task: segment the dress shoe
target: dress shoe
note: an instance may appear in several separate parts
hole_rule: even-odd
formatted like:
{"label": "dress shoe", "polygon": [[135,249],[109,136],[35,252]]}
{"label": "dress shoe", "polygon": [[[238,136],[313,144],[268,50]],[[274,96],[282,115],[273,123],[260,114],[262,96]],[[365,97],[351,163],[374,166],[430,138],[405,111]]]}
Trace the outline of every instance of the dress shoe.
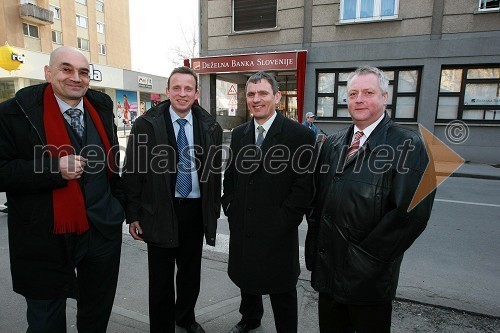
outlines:
{"label": "dress shoe", "polygon": [[245,333],[249,332],[249,331],[257,328],[260,327],[260,324],[251,326],[247,324],[242,323],[238,323],[228,332],[231,333]]}
{"label": "dress shoe", "polygon": [[194,323],[187,327],[186,328],[187,332],[190,333],[205,333],[205,331],[199,323],[195,322]]}

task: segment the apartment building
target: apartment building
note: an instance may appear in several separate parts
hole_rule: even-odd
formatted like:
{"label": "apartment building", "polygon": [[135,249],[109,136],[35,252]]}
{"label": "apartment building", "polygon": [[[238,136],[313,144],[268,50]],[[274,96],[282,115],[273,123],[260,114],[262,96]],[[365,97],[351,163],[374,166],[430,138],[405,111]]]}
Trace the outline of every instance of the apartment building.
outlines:
{"label": "apartment building", "polygon": [[131,66],[130,24],[129,5],[128,0],[7,0],[0,3],[0,47],[6,42],[16,50],[16,54],[21,55],[22,62],[17,70],[10,71],[0,68],[0,102],[14,96],[16,91],[26,86],[44,82],[43,68],[48,62],[50,53],[55,49],[64,45],[76,47],[89,59],[91,66],[91,88],[103,91],[112,97],[116,105],[120,102],[117,112],[117,119],[122,116],[120,109],[126,95],[131,108],[132,120],[153,103],[165,98],[166,78],[132,71]]}
{"label": "apartment building", "polygon": [[225,129],[230,129],[250,119],[245,103],[244,84],[249,75],[258,70],[269,70],[277,76],[284,96],[278,107],[283,114],[300,121],[309,110],[317,115],[317,126],[328,134],[347,126],[350,122],[347,106],[346,83],[347,74],[361,64],[381,67],[390,79],[390,91],[387,111],[394,120],[413,128],[420,124],[424,126],[468,161],[500,164],[500,5],[498,0],[242,0],[200,0],[200,57],[187,62],[200,74],[201,104],[210,106]]}

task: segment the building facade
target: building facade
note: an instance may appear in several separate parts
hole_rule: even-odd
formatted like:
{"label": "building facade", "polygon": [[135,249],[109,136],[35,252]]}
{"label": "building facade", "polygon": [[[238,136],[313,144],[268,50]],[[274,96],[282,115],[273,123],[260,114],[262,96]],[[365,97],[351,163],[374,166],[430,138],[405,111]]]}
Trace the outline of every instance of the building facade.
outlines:
{"label": "building facade", "polygon": [[[43,67],[48,64],[50,52],[63,45],[76,47],[88,58],[91,65],[91,88],[105,92],[113,99],[116,107],[117,122],[128,127],[139,114],[157,101],[165,99],[166,78],[132,71],[131,66],[129,6],[128,0],[10,0],[0,2],[0,47],[5,41],[17,52],[11,56],[20,59],[19,69],[13,70],[0,69],[0,102],[14,96],[15,92],[24,87],[45,81]],[[123,109],[125,99],[130,109],[125,112],[125,120]]]}
{"label": "building facade", "polygon": [[[348,73],[361,65],[370,65],[382,68],[391,80],[387,111],[395,121],[414,128],[421,124],[468,161],[495,164],[500,164],[500,6],[498,0],[256,0],[200,0],[200,58],[190,60],[190,65],[200,73],[201,91],[200,103],[214,109],[224,128],[229,129],[249,119],[245,104],[244,84],[249,75],[260,69],[271,70],[277,77],[284,95],[278,108],[287,116],[301,121],[305,113],[310,111],[316,114],[318,128],[329,134],[349,125],[350,119],[347,109],[346,78]],[[280,68],[274,64],[266,67],[262,61],[244,62],[251,55],[266,59],[271,55],[279,58],[291,52],[296,53],[295,66]],[[301,66],[301,57],[304,53],[306,58]]]}

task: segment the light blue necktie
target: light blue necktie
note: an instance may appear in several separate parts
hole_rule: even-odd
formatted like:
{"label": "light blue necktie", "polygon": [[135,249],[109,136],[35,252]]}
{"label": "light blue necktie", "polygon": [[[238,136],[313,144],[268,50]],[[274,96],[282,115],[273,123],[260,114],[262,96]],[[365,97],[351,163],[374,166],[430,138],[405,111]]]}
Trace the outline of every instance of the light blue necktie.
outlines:
{"label": "light blue necktie", "polygon": [[178,132],[177,139],[177,147],[179,156],[178,163],[177,179],[176,184],[176,188],[179,194],[183,197],[187,197],[192,189],[191,164],[191,159],[189,153],[188,141],[185,132],[186,119],[179,118],[177,121],[180,127]]}
{"label": "light blue necktie", "polygon": [[264,140],[264,138],[263,134],[265,130],[262,126],[258,126],[257,129],[259,133],[257,138],[256,143],[257,146],[261,146]]}
{"label": "light blue necktie", "polygon": [[81,117],[82,111],[78,109],[75,109],[71,108],[66,111],[66,112],[71,118],[70,125],[78,135],[81,139],[83,137],[84,127],[81,121]]}

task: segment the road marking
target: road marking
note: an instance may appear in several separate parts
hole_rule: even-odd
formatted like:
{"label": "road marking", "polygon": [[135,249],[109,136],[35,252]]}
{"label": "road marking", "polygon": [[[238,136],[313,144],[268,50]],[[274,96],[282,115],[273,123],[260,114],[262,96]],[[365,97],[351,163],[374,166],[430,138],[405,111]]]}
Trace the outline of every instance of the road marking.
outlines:
{"label": "road marking", "polygon": [[496,207],[500,207],[500,205],[498,204],[479,203],[475,202],[460,201],[454,200],[439,199],[435,199],[435,201],[445,202],[452,203],[464,204],[481,206]]}

